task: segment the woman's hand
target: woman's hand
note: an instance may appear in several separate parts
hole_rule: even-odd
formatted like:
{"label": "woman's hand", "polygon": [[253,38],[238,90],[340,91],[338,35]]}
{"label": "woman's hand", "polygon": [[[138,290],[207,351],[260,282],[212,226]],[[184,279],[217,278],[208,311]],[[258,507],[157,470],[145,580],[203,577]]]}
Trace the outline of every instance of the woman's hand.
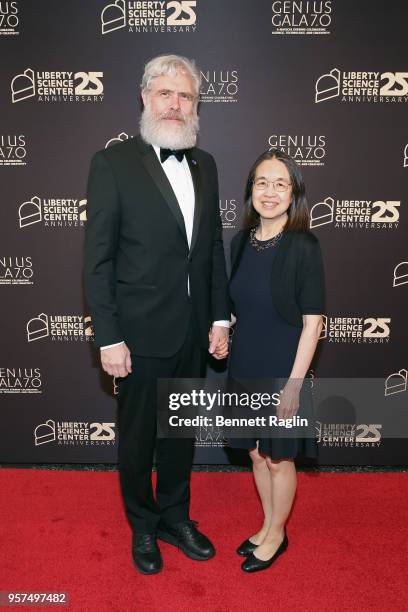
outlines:
{"label": "woman's hand", "polygon": [[285,419],[294,417],[298,411],[300,403],[300,392],[303,380],[293,379],[288,379],[286,384],[280,395],[280,402],[277,408],[277,415],[279,419]]}

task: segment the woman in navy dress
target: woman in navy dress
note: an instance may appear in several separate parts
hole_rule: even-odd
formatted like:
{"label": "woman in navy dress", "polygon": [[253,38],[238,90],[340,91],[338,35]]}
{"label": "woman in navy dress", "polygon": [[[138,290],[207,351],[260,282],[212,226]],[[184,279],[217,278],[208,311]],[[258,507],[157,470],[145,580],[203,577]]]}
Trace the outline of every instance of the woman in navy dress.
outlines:
{"label": "woman in navy dress", "polygon": [[[244,229],[235,236],[231,245],[232,270],[230,284],[232,311],[236,318],[229,365],[229,376],[233,379],[287,379],[276,413],[279,418],[290,418],[298,413],[301,389],[315,351],[322,327],[322,314],[324,310],[324,278],[322,260],[318,240],[309,230],[309,217],[303,180],[298,166],[287,154],[275,149],[261,155],[250,170],[246,188]],[[253,474],[264,512],[264,519],[262,527],[238,547],[237,553],[246,557],[242,565],[243,571],[252,572],[268,568],[279,555],[286,550],[288,543],[285,526],[294,499],[296,488],[296,473],[294,459],[301,451],[305,456],[316,457],[317,449],[315,439],[309,436],[305,438],[276,437],[255,439],[230,439],[230,446],[247,448],[253,463]]]}

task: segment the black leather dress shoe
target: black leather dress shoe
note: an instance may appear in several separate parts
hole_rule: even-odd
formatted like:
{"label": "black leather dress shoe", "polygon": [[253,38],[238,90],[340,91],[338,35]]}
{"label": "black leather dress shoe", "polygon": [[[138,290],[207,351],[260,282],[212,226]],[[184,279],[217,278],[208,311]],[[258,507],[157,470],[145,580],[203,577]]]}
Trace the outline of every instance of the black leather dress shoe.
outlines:
{"label": "black leather dress shoe", "polygon": [[242,570],[249,573],[260,571],[269,568],[278,557],[287,549],[288,545],[288,539],[286,533],[286,531],[282,542],[274,554],[270,559],[264,561],[259,559],[252,553],[248,556],[241,566]]}
{"label": "black leather dress shoe", "polygon": [[163,568],[163,563],[159,547],[158,547],[155,534],[134,534],[133,537],[132,554],[135,567],[141,574],[154,574],[159,572]]}
{"label": "black leather dress shoe", "polygon": [[247,556],[253,552],[258,545],[250,541],[250,539],[246,539],[236,550],[237,554],[241,556]]}
{"label": "black leather dress shoe", "polygon": [[194,560],[207,560],[211,558],[215,555],[215,549],[209,539],[196,529],[197,522],[192,520],[187,520],[182,522],[159,526],[157,534],[158,538],[177,547],[181,550],[190,558]]}

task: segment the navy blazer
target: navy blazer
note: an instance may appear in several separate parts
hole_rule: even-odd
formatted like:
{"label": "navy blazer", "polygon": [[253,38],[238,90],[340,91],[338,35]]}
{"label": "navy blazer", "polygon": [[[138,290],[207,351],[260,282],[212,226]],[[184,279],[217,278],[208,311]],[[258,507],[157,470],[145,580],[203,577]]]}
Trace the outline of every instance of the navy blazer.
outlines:
{"label": "navy blazer", "polygon": [[[292,325],[299,327],[303,327],[302,315],[311,314],[322,315],[325,311],[325,286],[323,262],[319,242],[316,236],[308,231],[286,231],[281,238],[279,246],[271,268],[271,282],[273,290],[274,305],[281,316]],[[230,282],[237,270],[249,236],[250,229],[244,229],[235,235],[231,243],[231,269]],[[231,299],[231,310],[234,314],[235,308]],[[252,280],[248,278],[248,284]]]}

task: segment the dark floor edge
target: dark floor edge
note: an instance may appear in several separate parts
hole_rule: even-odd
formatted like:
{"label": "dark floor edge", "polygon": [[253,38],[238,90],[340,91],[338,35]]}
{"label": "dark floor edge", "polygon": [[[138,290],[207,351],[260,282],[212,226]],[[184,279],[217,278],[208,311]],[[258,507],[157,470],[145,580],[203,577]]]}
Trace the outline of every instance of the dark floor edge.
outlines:
{"label": "dark floor edge", "polygon": [[[118,471],[118,465],[110,463],[105,464],[23,464],[1,463],[0,468],[4,468],[63,471]],[[375,472],[408,472],[408,465],[384,466],[374,466],[366,465],[362,466],[350,465],[335,465],[303,466],[301,465],[296,467],[299,472],[356,472],[360,473]],[[210,465],[194,465],[192,471],[195,472],[247,472],[252,470],[249,466],[241,466],[212,464]]]}

